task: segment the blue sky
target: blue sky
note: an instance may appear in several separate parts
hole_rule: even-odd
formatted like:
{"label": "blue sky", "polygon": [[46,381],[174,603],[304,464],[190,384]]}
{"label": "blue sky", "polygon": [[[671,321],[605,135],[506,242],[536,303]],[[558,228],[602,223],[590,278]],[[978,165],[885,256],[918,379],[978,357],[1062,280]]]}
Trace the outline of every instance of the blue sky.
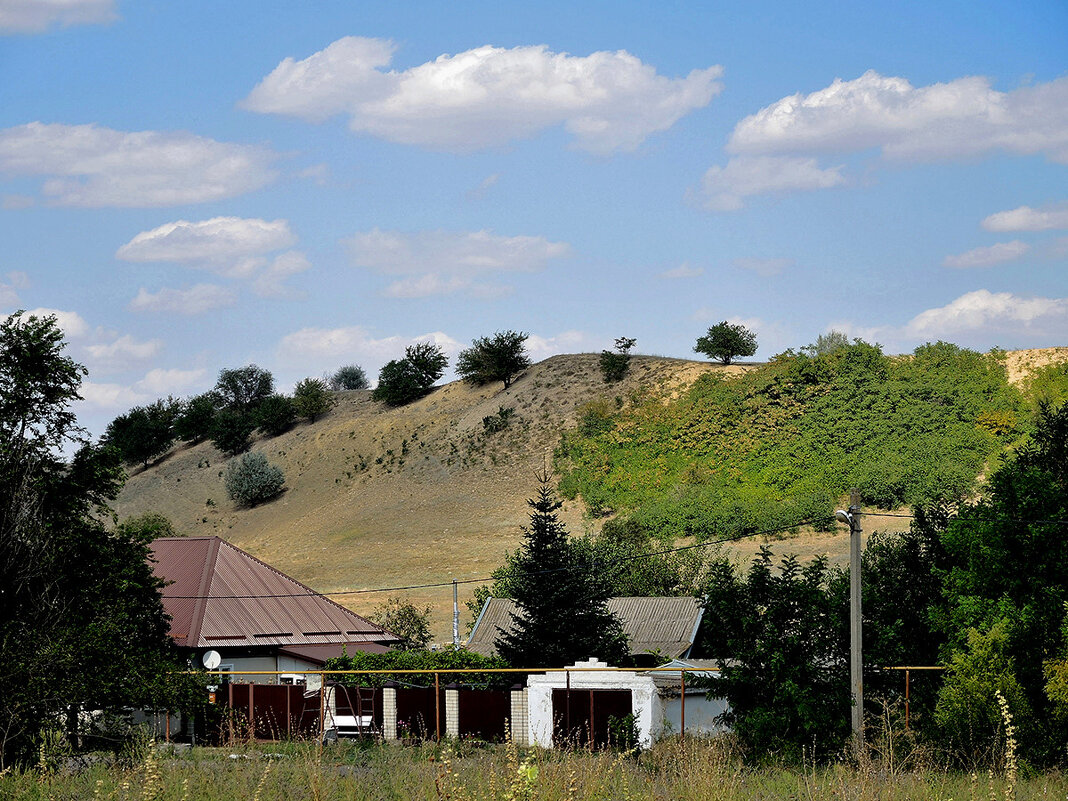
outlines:
{"label": "blue sky", "polygon": [[900,352],[939,338],[982,349],[1068,345],[1068,4],[982,2],[797,4],[793,3],[176,3],[111,0],[0,0],[0,314],[20,309],[55,311],[66,331],[72,355],[91,369],[78,414],[94,434],[130,405],[208,390],[220,369],[254,362],[273,371],[280,387],[357,362],[371,375],[413,341],[432,338],[453,355],[475,337],[508,328],[528,331],[532,355],[601,350],[622,335],[638,338],[637,351],[688,357],[697,335],[724,318],[756,330],[762,359],[836,328]]}

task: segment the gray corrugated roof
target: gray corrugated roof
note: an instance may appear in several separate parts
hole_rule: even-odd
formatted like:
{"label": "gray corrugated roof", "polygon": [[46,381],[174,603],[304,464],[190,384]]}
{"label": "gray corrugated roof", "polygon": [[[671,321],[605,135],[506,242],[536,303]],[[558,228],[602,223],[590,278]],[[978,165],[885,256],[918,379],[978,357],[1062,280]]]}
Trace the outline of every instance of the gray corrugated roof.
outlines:
{"label": "gray corrugated roof", "polygon": [[[190,647],[321,645],[347,643],[395,643],[395,636],[218,537],[157,538],[151,546],[155,560],[153,572],[169,584],[162,591],[164,606],[171,619],[171,635],[179,645]],[[228,596],[268,596],[234,598]]]}
{"label": "gray corrugated roof", "polygon": [[[677,657],[687,652],[692,645],[703,611],[698,597],[617,597],[607,600],[608,611],[620,618],[632,654],[659,652],[669,657]],[[513,630],[512,614],[518,609],[515,602],[508,598],[488,598],[483,608],[468,641],[468,649],[488,656],[495,652],[495,642],[500,632]]]}

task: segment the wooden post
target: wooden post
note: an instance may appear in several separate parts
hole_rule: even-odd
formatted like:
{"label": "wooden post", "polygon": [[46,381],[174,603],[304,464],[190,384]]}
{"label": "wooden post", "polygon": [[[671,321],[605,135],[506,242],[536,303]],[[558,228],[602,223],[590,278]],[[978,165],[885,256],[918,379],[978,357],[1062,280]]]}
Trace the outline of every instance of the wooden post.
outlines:
{"label": "wooden post", "polygon": [[436,740],[439,743],[441,739],[440,702],[440,685],[439,681],[440,677],[440,673],[435,671],[434,675],[435,683],[434,687],[435,699]]}
{"label": "wooden post", "polygon": [[861,758],[864,743],[862,630],[861,555],[860,493],[857,488],[851,490],[849,513],[850,537],[850,675],[852,695],[852,729],[857,759]]}
{"label": "wooden post", "polygon": [[594,692],[592,688],[589,691],[589,720],[588,743],[588,747],[592,750],[595,745],[595,733],[594,696]]}
{"label": "wooden post", "polygon": [[910,671],[906,667],[905,674],[905,723],[906,731],[908,731],[910,726]]}
{"label": "wooden post", "polygon": [[319,717],[320,727],[320,733],[319,738],[321,744],[323,742],[325,733],[325,674],[320,672],[320,713]]}
{"label": "wooden post", "polygon": [[248,733],[249,741],[251,742],[255,740],[254,702],[254,683],[250,682],[248,686],[248,723],[249,729]]}
{"label": "wooden post", "polygon": [[565,737],[569,739],[571,734],[570,717],[571,683],[570,678],[570,672],[566,670],[565,675],[566,679],[565,702]]}
{"label": "wooden post", "polygon": [[168,709],[165,713],[166,717],[165,724],[165,740],[168,744],[171,738],[170,731],[170,710]]}
{"label": "wooden post", "polygon": [[287,731],[287,738],[291,738],[292,734],[292,715],[291,710],[292,688],[295,685],[288,685],[286,692],[286,709]]}

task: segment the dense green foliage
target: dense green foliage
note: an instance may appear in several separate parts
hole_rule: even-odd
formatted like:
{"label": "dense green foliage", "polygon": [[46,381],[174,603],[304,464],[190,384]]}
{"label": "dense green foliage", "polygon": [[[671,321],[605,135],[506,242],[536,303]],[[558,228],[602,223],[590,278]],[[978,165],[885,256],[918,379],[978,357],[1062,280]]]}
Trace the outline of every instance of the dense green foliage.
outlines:
{"label": "dense green foliage", "polygon": [[178,439],[197,443],[211,436],[211,432],[216,412],[221,402],[214,392],[207,392],[189,398],[182,404],[174,422],[174,432]]}
{"label": "dense green foliage", "polygon": [[175,438],[174,423],[180,411],[180,403],[172,398],[158,400],[146,406],[135,406],[126,413],[117,417],[109,423],[103,437],[103,443],[115,447],[125,462],[129,464],[141,464],[146,468],[149,462],[166,453],[171,447]]}
{"label": "dense green foliage", "polygon": [[231,461],[225,473],[224,484],[229,498],[242,505],[253,506],[271,499],[280,494],[285,488],[284,472],[276,466],[270,465],[265,455],[258,450],[244,454],[241,458]]}
{"label": "dense green foliage", "polygon": [[329,386],[332,391],[353,390],[363,390],[369,388],[370,384],[365,371],[361,366],[353,364],[340,367],[329,379]]}
{"label": "dense green foliage", "polygon": [[322,379],[307,378],[297,383],[294,390],[293,405],[297,414],[311,422],[313,422],[332,408],[337,403],[326,383]]}
{"label": "dense green foliage", "polygon": [[210,436],[212,443],[218,450],[227,455],[232,456],[242,453],[251,447],[252,434],[256,426],[254,415],[227,408],[218,411],[213,419]]}
{"label": "dense green foliage", "polygon": [[724,559],[714,564],[707,583],[704,631],[706,652],[725,661],[719,676],[710,681],[710,695],[727,698],[731,704],[723,719],[731,725],[750,756],[758,760],[774,757],[797,763],[806,755],[821,759],[838,752],[849,730],[848,654],[842,632],[836,621],[834,597],[828,590],[829,572],[824,559],[817,559],[802,567],[792,555],[782,559],[776,570],[770,551],[765,546],[742,577]]}
{"label": "dense green foliage", "polygon": [[524,530],[524,540],[512,563],[513,571],[509,577],[510,594],[518,606],[513,631],[503,633],[496,643],[497,652],[516,668],[540,665],[561,666],[594,656],[615,665],[626,664],[628,649],[620,622],[607,611],[606,602],[611,595],[609,586],[602,581],[590,549],[574,543],[556,514],[561,505],[552,492],[549,474],[539,475],[539,487],[536,497],[528,501],[531,508],[529,527]]}
{"label": "dense green foliage", "polygon": [[278,436],[291,428],[296,420],[297,412],[292,398],[279,394],[272,394],[261,401],[253,416],[258,429],[269,436]]}
{"label": "dense green foliage", "polygon": [[615,340],[615,351],[603,350],[600,356],[599,363],[604,383],[614,383],[620,381],[626,374],[629,368],[630,358],[630,351],[636,343],[636,338],[620,337]]}
{"label": "dense green foliage", "polygon": [[[1046,762],[1064,757],[1068,731],[1056,723],[1055,705],[1047,694],[1046,660],[1065,653],[1064,630],[1068,600],[1068,482],[1068,403],[1055,409],[1044,404],[1039,407],[1034,434],[1015,456],[991,476],[987,493],[980,500],[962,508],[941,533],[949,564],[943,579],[944,604],[932,616],[948,642],[943,654],[951,669],[938,705],[944,720],[960,719],[966,712],[964,700],[978,693],[990,697],[1000,689],[1013,706],[1021,747],[1030,759]],[[963,748],[989,737],[998,720],[997,711],[988,709],[985,717],[975,721],[967,733],[958,731],[955,739]]]}
{"label": "dense green foliage", "polygon": [[370,619],[377,625],[398,636],[401,641],[397,647],[403,650],[425,650],[431,641],[430,619],[431,606],[420,607],[400,597],[392,596],[374,610]]}
{"label": "dense green foliage", "polygon": [[[76,728],[78,708],[112,710],[131,705],[178,702],[169,692],[164,672],[177,666],[156,579],[148,566],[148,536],[130,529],[107,530],[102,521],[108,518],[107,502],[117,495],[124,478],[115,449],[86,444],[69,407],[76,399],[84,369],[63,354],[63,337],[54,317],[37,318],[16,313],[0,323],[0,638],[0,763],[6,765],[28,758],[41,731],[67,721],[68,728]],[[67,443],[81,446],[68,464],[60,461],[55,452]]]}
{"label": "dense green foliage", "polygon": [[444,353],[435,343],[425,342],[407,346],[405,359],[392,360],[381,368],[378,383],[372,394],[372,399],[393,406],[403,405],[426,395],[435,382],[443,375],[448,362]]}
{"label": "dense green foliage", "polygon": [[481,337],[474,340],[471,347],[460,352],[457,361],[457,373],[468,383],[479,385],[502,381],[506,390],[517,374],[528,368],[531,363],[524,344],[529,335],[525,333],[510,330],[496,333],[493,337]]}
{"label": "dense green foliage", "polygon": [[708,328],[706,333],[698,338],[694,347],[694,352],[704,354],[709,358],[718,360],[725,365],[729,365],[737,356],[751,356],[757,351],[757,341],[755,333],[741,324],[732,324],[725,321]]}
{"label": "dense green foliage", "polygon": [[[327,670],[350,670],[415,671],[497,669],[509,667],[500,657],[485,657],[477,653],[461,648],[444,648],[436,651],[418,650],[397,650],[381,653],[355,652],[344,657],[329,660],[326,665]],[[392,681],[428,686],[434,686],[434,673],[384,673],[361,675],[339,675],[335,678],[343,684],[363,686],[381,686]],[[507,674],[479,673],[441,673],[438,681],[442,685],[454,682],[466,685],[491,686],[510,685],[514,679]]]}
{"label": "dense green foliage", "polygon": [[136,517],[129,517],[125,519],[117,526],[116,530],[121,536],[142,539],[149,542],[157,538],[182,536],[175,528],[171,520],[164,515],[156,512],[147,512]]}
{"label": "dense green foliage", "polygon": [[261,402],[274,392],[274,382],[272,374],[266,369],[251,364],[241,368],[228,368],[220,371],[214,391],[222,406],[241,413],[252,413]]}
{"label": "dense green foliage", "polygon": [[706,375],[675,400],[653,392],[633,393],[622,409],[607,402],[594,402],[581,411],[578,428],[564,435],[557,453],[561,494],[569,498],[581,496],[592,514],[626,513],[654,531],[679,536],[718,537],[784,527],[806,520],[829,526],[834,499],[858,486],[866,504],[887,508],[956,499],[973,489],[978,472],[1020,434],[1023,399],[1007,382],[998,353],[978,354],[944,343],[921,346],[908,358],[888,358],[875,346],[858,342],[817,355],[787,351],[766,365],[740,376]]}

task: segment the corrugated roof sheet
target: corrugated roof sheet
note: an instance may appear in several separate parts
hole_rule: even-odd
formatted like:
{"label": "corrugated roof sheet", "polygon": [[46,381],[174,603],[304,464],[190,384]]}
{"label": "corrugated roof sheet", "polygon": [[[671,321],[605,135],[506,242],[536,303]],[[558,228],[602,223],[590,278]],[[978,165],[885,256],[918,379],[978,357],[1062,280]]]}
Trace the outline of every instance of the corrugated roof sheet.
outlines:
{"label": "corrugated roof sheet", "polygon": [[[687,652],[692,645],[703,611],[698,597],[616,597],[608,599],[607,606],[609,611],[620,618],[628,640],[631,654],[638,655],[657,651],[669,657],[677,657]],[[500,632],[513,630],[512,614],[518,609],[515,602],[508,598],[488,598],[468,641],[468,648],[484,655],[495,653],[495,642]]]}
{"label": "corrugated roof sheet", "polygon": [[[186,647],[251,646],[275,645],[286,646],[367,643],[389,644],[398,641],[395,636],[218,537],[157,538],[152,544],[155,574],[169,583],[162,592],[165,609],[171,617],[171,634],[177,643]],[[268,596],[264,597],[232,597],[228,596]]]}

